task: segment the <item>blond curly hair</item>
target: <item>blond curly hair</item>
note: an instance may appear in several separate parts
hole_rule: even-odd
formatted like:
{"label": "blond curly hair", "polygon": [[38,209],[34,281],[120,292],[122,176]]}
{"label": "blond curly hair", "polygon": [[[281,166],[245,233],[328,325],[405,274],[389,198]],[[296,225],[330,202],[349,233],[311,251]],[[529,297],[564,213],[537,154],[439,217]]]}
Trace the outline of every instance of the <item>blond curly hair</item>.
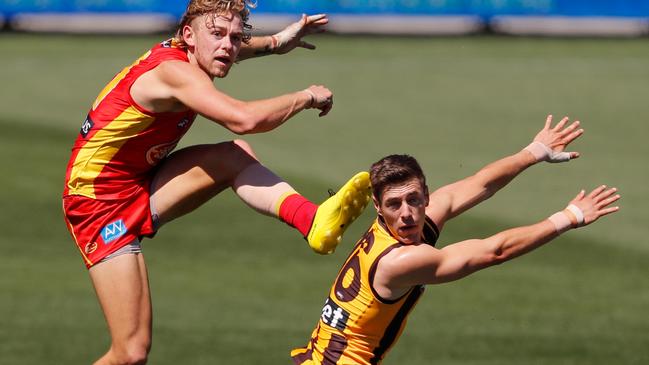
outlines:
{"label": "blond curly hair", "polygon": [[256,7],[257,2],[252,0],[190,0],[178,26],[174,38],[175,44],[181,47],[187,47],[182,36],[182,30],[184,26],[189,24],[196,18],[206,14],[210,15],[205,19],[208,23],[212,21],[214,16],[235,12],[239,14],[243,23],[244,35],[244,42],[247,42],[250,38],[251,25],[247,23],[251,9]]}

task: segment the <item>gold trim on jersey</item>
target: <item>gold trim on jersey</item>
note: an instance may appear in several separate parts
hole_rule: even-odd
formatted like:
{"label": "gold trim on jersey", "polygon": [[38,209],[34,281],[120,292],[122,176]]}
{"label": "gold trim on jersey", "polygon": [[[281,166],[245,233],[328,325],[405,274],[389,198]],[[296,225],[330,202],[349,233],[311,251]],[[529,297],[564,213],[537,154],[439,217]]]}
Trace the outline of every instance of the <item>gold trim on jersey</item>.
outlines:
{"label": "gold trim on jersey", "polygon": [[69,194],[82,195],[91,198],[96,198],[93,182],[101,173],[106,164],[108,164],[124,144],[133,136],[138,134],[147,128],[155,121],[155,117],[143,113],[133,106],[129,106],[117,118],[96,132],[81,148],[74,161],[68,182]]}

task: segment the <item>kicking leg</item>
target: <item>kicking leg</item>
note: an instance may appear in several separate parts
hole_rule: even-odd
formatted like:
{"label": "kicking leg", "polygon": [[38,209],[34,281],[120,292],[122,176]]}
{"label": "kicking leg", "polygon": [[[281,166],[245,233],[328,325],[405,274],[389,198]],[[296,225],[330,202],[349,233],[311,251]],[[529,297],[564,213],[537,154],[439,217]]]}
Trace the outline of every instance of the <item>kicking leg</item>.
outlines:
{"label": "kicking leg", "polygon": [[362,212],[369,200],[369,178],[367,173],[358,174],[343,187],[340,192],[325,202],[320,208],[295,192],[292,187],[258,162],[251,147],[241,139],[217,144],[193,146],[178,151],[169,156],[157,172],[152,185],[152,208],[158,215],[160,223],[168,222],[195,209],[229,186],[242,200],[258,212],[278,218],[299,230],[316,252],[323,253],[330,253],[340,241],[342,234],[349,224]]}
{"label": "kicking leg", "polygon": [[349,226],[363,211],[369,202],[371,193],[371,186],[368,172],[359,172],[345,183],[336,194],[332,196],[320,205],[312,221],[312,223],[306,238],[313,250],[322,254],[328,254],[333,253],[338,244],[341,242],[343,233]]}
{"label": "kicking leg", "polygon": [[91,279],[108,325],[111,337],[111,347],[105,355],[95,362],[95,365],[122,364],[145,364],[151,345],[151,304],[146,266],[142,254],[124,254],[93,266],[89,271]]}
{"label": "kicking leg", "polygon": [[[275,216],[300,231],[314,251],[323,254],[332,253],[341,241],[343,233],[348,227],[362,212],[370,200],[371,189],[368,172],[360,172],[353,177],[334,195],[318,206],[297,193],[284,182],[260,164],[256,164],[249,167],[237,176],[233,188],[237,194],[248,204],[260,212]],[[285,183],[287,189],[276,189],[272,193],[265,189],[259,188],[265,186],[278,186]]]}
{"label": "kicking leg", "polygon": [[[268,215],[277,216],[275,206],[278,200],[285,195],[296,194],[289,185],[260,164],[249,145],[242,140],[211,145],[200,145],[184,148],[170,155],[158,171],[153,181],[151,202],[153,211],[158,215],[160,223],[168,222],[194,210],[228,187],[232,187],[236,194],[247,204],[259,212]],[[253,182],[254,186],[248,186],[249,181]]]}

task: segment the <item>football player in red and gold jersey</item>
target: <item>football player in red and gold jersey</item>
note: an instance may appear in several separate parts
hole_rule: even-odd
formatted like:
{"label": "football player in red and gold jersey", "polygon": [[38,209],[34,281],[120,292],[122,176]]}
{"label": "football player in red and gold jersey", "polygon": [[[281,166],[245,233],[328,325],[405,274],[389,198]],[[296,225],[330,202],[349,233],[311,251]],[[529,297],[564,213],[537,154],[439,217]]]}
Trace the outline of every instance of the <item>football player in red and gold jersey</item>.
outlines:
{"label": "football player in red and gold jersey", "polygon": [[439,284],[459,279],[481,269],[501,263],[528,252],[548,242],[567,230],[590,224],[600,217],[619,210],[611,204],[619,199],[615,189],[600,186],[587,195],[582,191],[569,204],[567,208],[533,225],[510,229],[484,239],[471,239],[436,249],[434,245],[445,222],[487,199],[527,168],[541,161],[562,162],[580,156],[575,152],[565,152],[564,148],[583,133],[577,121],[566,127],[568,119],[564,118],[553,128],[551,115],[544,126],[529,146],[517,153],[487,165],[474,175],[429,193],[421,167],[413,157],[405,155],[390,155],[373,164],[370,172],[374,205],[379,216],[352,250],[330,290],[317,325],[307,346],[292,350],[291,356],[295,364],[312,365],[364,365],[379,364],[403,331],[408,316],[427,284]]}
{"label": "football player in red and gold jersey", "polygon": [[312,86],[300,91],[262,100],[248,101],[237,100],[216,89],[212,80],[225,77],[235,61],[268,54],[284,54],[298,47],[313,49],[313,45],[302,40],[303,36],[321,31],[328,21],[325,15],[306,16],[275,35],[263,37],[248,37],[250,0],[191,0],[174,37],[157,45],[116,75],[100,93],[83,123],[68,164],[63,195],[63,205],[66,222],[87,267],[109,328],[112,344],[107,352],[96,364],[138,364],[146,362],[151,343],[151,302],[145,261],[141,252],[140,239],[154,234],[160,226],[195,209],[226,188],[231,188],[247,204],[261,213],[276,217],[296,228],[316,252],[325,254],[334,250],[345,229],[360,213],[370,199],[369,176],[366,172],[358,174],[319,207],[297,193],[285,182],[259,163],[249,145],[242,140],[187,147],[172,153],[177,144],[199,114],[237,134],[259,133],[274,130],[303,109],[320,109],[320,116],[326,115],[333,106],[332,92],[323,86]]}

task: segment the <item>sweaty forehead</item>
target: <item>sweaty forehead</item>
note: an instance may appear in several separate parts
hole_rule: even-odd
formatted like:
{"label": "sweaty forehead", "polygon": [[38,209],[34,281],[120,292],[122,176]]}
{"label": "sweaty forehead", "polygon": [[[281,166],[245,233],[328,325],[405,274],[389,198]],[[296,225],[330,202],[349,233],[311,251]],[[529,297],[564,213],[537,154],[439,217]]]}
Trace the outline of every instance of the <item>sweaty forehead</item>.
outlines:
{"label": "sweaty forehead", "polygon": [[386,186],[383,190],[382,199],[384,201],[388,199],[395,198],[401,198],[409,195],[415,193],[419,193],[423,194],[424,192],[419,180],[415,178],[407,181],[403,183],[390,185]]}

